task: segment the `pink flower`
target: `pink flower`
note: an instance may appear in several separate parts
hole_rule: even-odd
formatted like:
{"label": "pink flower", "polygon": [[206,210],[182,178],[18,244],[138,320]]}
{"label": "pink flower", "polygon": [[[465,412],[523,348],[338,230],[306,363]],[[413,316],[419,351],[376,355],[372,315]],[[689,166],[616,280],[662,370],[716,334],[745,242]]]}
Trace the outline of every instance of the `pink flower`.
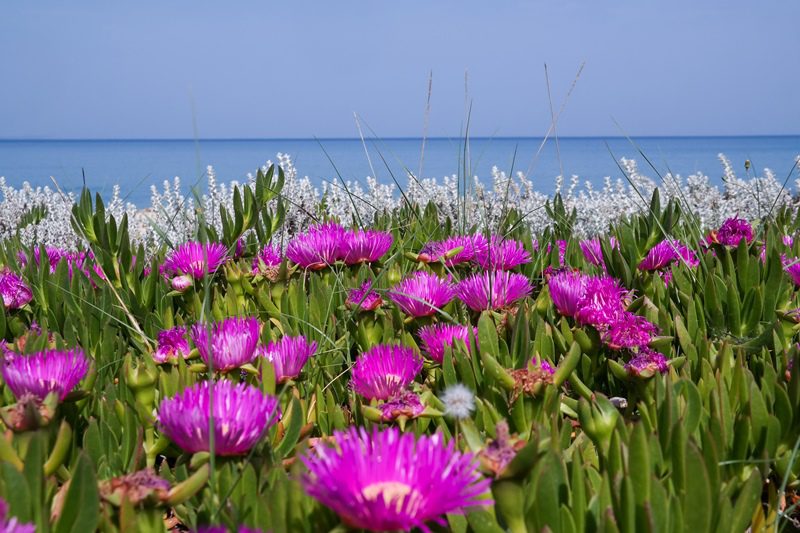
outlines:
{"label": "pink flower", "polygon": [[[591,239],[580,241],[579,245],[584,256],[587,262],[596,266],[600,266],[605,270],[606,267],[604,261],[602,251],[601,240],[598,238]],[[618,248],[618,241],[613,237],[609,237],[609,244],[612,249]]]}
{"label": "pink flower", "polygon": [[289,243],[286,254],[289,259],[303,268],[309,270],[321,270],[333,264],[344,257],[342,253],[346,230],[336,223],[330,222],[325,224],[313,226],[305,233],[295,236]]}
{"label": "pink flower", "polygon": [[629,312],[625,312],[621,314],[601,332],[601,340],[612,349],[617,350],[644,347],[648,345],[653,335],[658,334],[659,328],[650,322],[645,318]]}
{"label": "pink flower", "polygon": [[189,276],[195,280],[203,279],[207,275],[213,275],[227,260],[227,250],[223,244],[215,243],[187,242],[173,250],[166,258],[163,265],[165,274],[171,277]]}
{"label": "pink flower", "polygon": [[275,378],[277,383],[284,383],[299,376],[308,359],[316,353],[317,345],[315,341],[309,342],[304,336],[286,336],[277,341],[270,342],[266,347],[261,347],[257,353],[271,362],[275,371]]}
{"label": "pink flower", "polygon": [[183,326],[177,326],[158,333],[158,347],[152,356],[156,363],[164,363],[173,358],[178,357],[187,358],[191,351],[188,341],[186,338],[187,328]]}
{"label": "pink flower", "polygon": [[455,340],[460,340],[465,343],[467,350],[470,350],[470,329],[472,329],[474,338],[477,340],[477,328],[458,324],[444,324],[440,323],[426,326],[419,329],[419,337],[425,351],[431,359],[441,364],[444,358],[445,347],[453,347]]}
{"label": "pink flower", "polygon": [[351,385],[355,392],[367,399],[389,400],[398,396],[416,377],[423,365],[423,360],[413,349],[399,345],[377,345],[359,356],[352,370]]}
{"label": "pink flower", "polygon": [[253,275],[261,275],[273,282],[277,279],[279,269],[283,259],[279,246],[276,245],[266,244],[259,252],[252,262],[252,271]]}
{"label": "pink flower", "polygon": [[456,285],[456,294],[472,311],[495,310],[511,306],[519,300],[529,295],[532,291],[532,285],[525,275],[504,271],[477,273],[464,279]]}
{"label": "pink flower", "polygon": [[590,278],[578,271],[561,271],[551,276],[548,281],[549,292],[557,311],[563,316],[576,317],[582,303],[586,292],[587,280]]}
{"label": "pink flower", "polygon": [[20,276],[6,267],[0,273],[0,294],[2,297],[5,308],[10,310],[19,308],[25,305],[31,301],[33,297],[31,289],[23,280]]}
{"label": "pink flower", "polygon": [[493,236],[486,253],[477,255],[476,260],[481,267],[488,270],[510,270],[522,264],[529,263],[531,259],[530,255],[521,242],[514,240],[503,240],[499,237]]}
{"label": "pink flower", "polygon": [[344,233],[344,239],[342,242],[342,258],[346,265],[353,265],[361,263],[370,263],[378,261],[391,247],[393,240],[391,233],[371,230],[357,230]]}
{"label": "pink flower", "polygon": [[368,280],[363,283],[359,288],[355,288],[350,290],[346,301],[346,305],[351,308],[356,307],[363,311],[373,311],[382,305],[383,301],[380,295],[372,289],[372,282]]}
{"label": "pink flower", "polygon": [[445,265],[450,267],[470,262],[476,261],[478,258],[487,254],[489,245],[485,237],[481,234],[465,235],[449,237],[443,241],[428,243],[419,253],[419,260],[423,262],[434,262],[443,261]]}
{"label": "pink flower", "polygon": [[630,292],[620,285],[619,281],[608,276],[595,277],[591,276],[586,278],[586,289],[575,317],[578,323],[592,325],[599,328],[616,320],[624,312],[627,301],[630,297]]}
{"label": "pink flower", "polygon": [[393,287],[388,294],[390,299],[406,314],[413,317],[420,317],[432,315],[449,303],[455,295],[455,291],[450,282],[441,279],[433,273],[422,271],[417,271]]}
{"label": "pink flower", "polygon": [[658,373],[665,374],[668,370],[668,366],[667,359],[660,353],[652,350],[648,348],[641,349],[632,359],[625,364],[625,368],[629,375],[640,378],[647,379]]}

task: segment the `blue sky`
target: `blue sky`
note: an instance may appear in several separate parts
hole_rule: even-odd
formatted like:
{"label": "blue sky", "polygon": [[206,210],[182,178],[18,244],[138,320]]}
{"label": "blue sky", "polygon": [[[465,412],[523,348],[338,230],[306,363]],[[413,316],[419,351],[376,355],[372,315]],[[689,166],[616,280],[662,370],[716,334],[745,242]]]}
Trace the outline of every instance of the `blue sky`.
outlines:
{"label": "blue sky", "polygon": [[472,135],[544,135],[550,115],[543,65],[549,66],[554,104],[558,109],[582,61],[587,63],[559,122],[560,135],[619,135],[615,120],[631,135],[797,134],[800,130],[800,72],[798,68],[800,1],[651,1],[647,0],[579,1],[366,0],[266,2],[141,1],[125,3],[89,0],[73,2],[0,2],[0,138],[191,138],[196,134],[205,138],[355,137],[354,111],[381,137],[422,135],[429,72],[434,73],[428,135],[458,135],[465,117],[465,71],[471,108]]}

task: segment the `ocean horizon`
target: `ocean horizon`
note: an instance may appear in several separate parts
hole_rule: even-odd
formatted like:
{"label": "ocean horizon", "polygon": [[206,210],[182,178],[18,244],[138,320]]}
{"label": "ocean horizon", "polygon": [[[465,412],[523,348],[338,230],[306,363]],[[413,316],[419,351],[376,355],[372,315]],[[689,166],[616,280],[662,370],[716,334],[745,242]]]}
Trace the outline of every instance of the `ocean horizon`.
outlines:
{"label": "ocean horizon", "polygon": [[464,139],[456,137],[429,137],[425,139],[424,158],[421,159],[423,139],[418,137],[350,138],[180,139],[0,139],[0,174],[10,186],[19,187],[26,181],[35,186],[53,186],[52,176],[64,191],[79,192],[84,183],[108,199],[115,185],[120,185],[123,197],[141,207],[149,205],[152,185],[161,188],[164,181],[180,176],[186,188],[196,184],[203,190],[207,177],[206,168],[213,165],[218,181],[241,181],[280,152],[290,154],[300,176],[308,176],[314,185],[321,187],[324,182],[364,181],[367,176],[374,176],[381,182],[406,184],[408,171],[426,177],[442,178],[447,175],[475,175],[487,180],[494,165],[507,172],[522,171],[530,176],[538,190],[545,193],[554,192],[557,175],[578,176],[600,187],[607,176],[614,180],[624,177],[616,162],[623,157],[636,160],[642,173],[655,179],[668,172],[685,176],[699,172],[709,175],[712,183],[720,184],[723,171],[717,155],[723,153],[729,158],[739,176],[746,178],[745,160],[751,162],[750,176],[760,174],[769,167],[781,181],[788,175],[800,150],[800,135],[719,136],[640,136],[630,139],[618,136],[581,136],[549,138],[541,149],[543,137],[469,137],[469,149],[465,150]]}

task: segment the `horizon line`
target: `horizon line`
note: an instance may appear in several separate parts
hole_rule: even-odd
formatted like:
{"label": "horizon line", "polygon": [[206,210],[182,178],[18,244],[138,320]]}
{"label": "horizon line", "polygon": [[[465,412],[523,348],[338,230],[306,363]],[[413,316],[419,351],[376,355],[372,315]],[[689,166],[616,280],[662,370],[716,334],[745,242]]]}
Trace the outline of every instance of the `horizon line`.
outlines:
{"label": "horizon line", "polygon": [[[0,137],[0,142],[155,142],[189,142],[212,141],[216,142],[267,141],[362,141],[360,137],[208,137],[200,138],[160,137],[147,138],[141,137],[98,138],[16,137]],[[695,138],[699,139],[708,138],[741,138],[800,137],[800,133],[780,133],[778,134],[729,134],[713,135],[709,134],[695,135],[634,135],[630,136],[618,135],[574,135],[558,136],[559,140],[570,139],[636,139]],[[464,140],[464,137],[448,136],[430,136],[426,137],[412,136],[387,136],[389,137],[364,138],[363,141],[414,140]],[[468,140],[544,140],[545,136],[470,136]],[[549,136],[547,140],[556,140],[555,136]]]}

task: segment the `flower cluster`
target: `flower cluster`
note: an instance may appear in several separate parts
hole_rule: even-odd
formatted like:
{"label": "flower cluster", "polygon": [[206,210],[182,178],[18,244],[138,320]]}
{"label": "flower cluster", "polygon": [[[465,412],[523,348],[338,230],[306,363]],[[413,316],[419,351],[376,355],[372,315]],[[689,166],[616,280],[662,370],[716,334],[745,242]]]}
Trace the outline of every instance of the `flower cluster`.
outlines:
{"label": "flower cluster", "polygon": [[467,277],[457,284],[455,290],[458,297],[472,310],[478,312],[485,310],[498,310],[509,307],[532,292],[533,288],[528,278],[521,274],[499,270],[492,272],[477,273]]}
{"label": "flower cluster", "polygon": [[348,265],[377,262],[390,249],[393,241],[392,235],[386,232],[370,230],[357,230],[349,231],[335,223],[329,222],[324,224],[311,226],[305,233],[298,234],[289,243],[286,254],[289,259],[303,268],[309,270],[320,270],[341,261]]}

